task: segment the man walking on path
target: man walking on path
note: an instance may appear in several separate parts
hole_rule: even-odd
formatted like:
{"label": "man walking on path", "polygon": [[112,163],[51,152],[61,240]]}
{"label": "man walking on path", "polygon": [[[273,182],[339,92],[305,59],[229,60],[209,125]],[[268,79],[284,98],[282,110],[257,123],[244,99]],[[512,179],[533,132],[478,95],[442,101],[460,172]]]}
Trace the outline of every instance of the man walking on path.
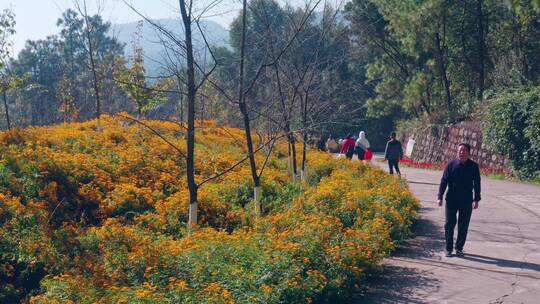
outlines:
{"label": "man walking on path", "polygon": [[390,136],[390,140],[387,142],[385,150],[385,160],[388,160],[389,172],[391,174],[393,174],[393,169],[395,169],[398,175],[401,175],[399,168],[398,161],[403,158],[403,153],[402,146],[400,141],[396,139],[396,133],[392,132]]}
{"label": "man walking on path", "polygon": [[463,143],[458,146],[458,159],[453,160],[448,163],[445,169],[440,183],[438,195],[438,205],[442,207],[442,198],[448,186],[448,191],[446,195],[445,218],[446,257],[452,256],[453,244],[453,236],[456,223],[456,216],[459,212],[458,225],[458,233],[455,247],[457,256],[463,256],[463,248],[465,243],[472,210],[478,208],[480,199],[480,171],[477,163],[469,159],[470,151],[470,144]]}

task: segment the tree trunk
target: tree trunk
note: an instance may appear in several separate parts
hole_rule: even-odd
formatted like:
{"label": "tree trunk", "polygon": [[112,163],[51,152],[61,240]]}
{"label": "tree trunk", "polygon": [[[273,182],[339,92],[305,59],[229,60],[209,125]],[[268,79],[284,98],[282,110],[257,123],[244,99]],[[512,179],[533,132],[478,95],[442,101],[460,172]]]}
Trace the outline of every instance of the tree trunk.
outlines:
{"label": "tree trunk", "polygon": [[303,149],[302,154],[301,175],[301,180],[302,182],[306,182],[307,176],[305,166],[306,168],[307,144],[308,137],[307,130],[307,119],[308,103],[308,99],[309,95],[306,91],[303,106],[303,114],[302,118],[303,130],[302,132],[303,136]]}
{"label": "tree trunk", "polygon": [[190,231],[197,225],[197,196],[198,186],[195,181],[194,171],[194,156],[195,134],[195,74],[191,25],[191,10],[188,15],[186,9],[185,0],[179,0],[181,15],[185,30],[185,36],[187,67],[187,75],[188,111],[187,116],[188,124],[186,141],[187,147],[186,171],[189,194],[189,208],[188,231]]}
{"label": "tree trunk", "polygon": [[[522,32],[522,28],[519,20],[514,20],[515,27],[513,28],[514,32],[513,34],[517,37],[516,41],[517,45],[517,50],[519,51],[518,55],[522,64],[521,68],[521,72],[524,77],[520,77],[520,85],[524,85],[532,78],[529,75],[529,69],[528,65],[527,56],[525,52],[525,48],[524,44],[525,44],[524,38]],[[514,16],[514,19],[518,19],[518,16]]]}
{"label": "tree trunk", "polygon": [[[258,189],[260,186],[260,179],[257,172],[256,164],[253,146],[253,143],[250,126],[249,115],[244,97],[240,103],[240,110],[243,116],[244,127],[245,131],[246,141],[248,150],[249,160],[254,186],[254,194],[258,194]],[[255,214],[259,215],[261,210],[260,201],[260,195],[256,195],[258,196],[254,196],[255,204]]]}
{"label": "tree trunk", "polygon": [[[76,100],[75,97],[75,88],[74,90],[75,84],[75,79],[76,79],[74,70],[76,69],[74,68],[75,62],[74,58],[73,35],[73,31],[69,29],[69,53],[70,67],[69,76],[70,74],[69,87],[68,94],[71,99],[72,105],[73,106],[75,107],[74,101]],[[64,114],[65,120],[64,122],[70,121],[69,120],[70,113],[68,113],[68,109],[69,105],[68,104],[70,100],[65,100],[66,106],[65,108],[66,110]],[[71,109],[69,109],[69,111],[74,111]]]}
{"label": "tree trunk", "polygon": [[449,80],[448,80],[446,71],[446,67],[444,61],[444,57],[439,32],[437,31],[435,35],[435,42],[437,55],[436,56],[437,61],[440,75],[444,90],[445,90],[446,98],[448,109],[450,111],[452,111],[452,103]]}
{"label": "tree trunk", "polygon": [[101,106],[99,90],[98,76],[97,75],[95,60],[93,52],[93,45],[91,39],[91,34],[90,25],[88,21],[88,17],[86,13],[86,5],[85,7],[85,13],[86,33],[86,37],[88,42],[89,52],[90,63],[93,76],[93,84],[96,101],[96,109],[97,129],[100,130],[100,122]]}
{"label": "tree trunk", "polygon": [[307,142],[306,144],[307,138],[307,133],[304,133],[303,138],[304,142],[303,143],[303,153],[302,157],[301,174],[301,180],[302,182],[306,182],[307,181],[306,166]]}
{"label": "tree trunk", "polygon": [[292,159],[292,145],[287,135],[288,148],[288,152],[287,156],[288,156],[287,162],[288,166],[288,171],[294,183],[294,175]]}
{"label": "tree trunk", "polygon": [[296,152],[294,148],[294,137],[291,133],[290,126],[290,117],[288,114],[287,108],[285,102],[285,98],[282,90],[278,67],[277,65],[273,65],[276,78],[276,82],[278,87],[278,91],[280,96],[280,102],[282,113],[282,117],[284,122],[283,129],[284,133],[287,134],[288,146],[288,161],[289,171],[291,175],[292,181],[295,182],[296,178],[296,164],[295,162]]}
{"label": "tree trunk", "polygon": [[183,126],[184,122],[184,112],[183,97],[182,90],[181,81],[179,77],[177,77],[177,82],[179,94],[179,113],[180,125]]}
{"label": "tree trunk", "polygon": [[91,37],[92,32],[90,23],[88,19],[88,15],[85,1],[83,1],[83,10],[78,10],[83,15],[86,28],[85,31],[86,39],[88,44],[88,48],[90,63],[91,70],[93,78],[93,85],[96,102],[96,108],[97,130],[101,129],[100,128],[100,123],[101,105],[99,89],[98,77],[96,69],[96,64],[94,56],[94,48]]}
{"label": "tree trunk", "polygon": [[256,216],[260,215],[261,210],[260,199],[260,179],[257,171],[254,152],[250,125],[249,114],[246,102],[246,98],[244,90],[244,74],[245,52],[246,29],[247,7],[247,0],[243,0],[242,19],[241,49],[240,57],[239,86],[238,91],[240,111],[243,117],[244,127],[249,160],[254,187],[254,209]]}
{"label": "tree trunk", "polygon": [[262,211],[261,205],[260,200],[261,202],[261,189],[260,185],[254,187],[254,197],[255,207],[254,205],[256,215],[260,215]]}
{"label": "tree trunk", "polygon": [[292,170],[293,182],[296,182],[297,176],[298,175],[297,170],[297,161],[296,144],[295,146],[296,140],[293,134],[289,134],[290,138],[292,155]]}
{"label": "tree trunk", "polygon": [[484,56],[485,50],[484,52],[485,46],[484,29],[483,18],[484,20],[483,11],[483,0],[477,0],[477,6],[476,13],[477,11],[478,31],[478,50],[479,54],[478,73],[478,94],[477,98],[481,101],[483,100],[483,96],[485,81],[485,69]]}
{"label": "tree trunk", "polygon": [[3,94],[3,100],[5,108],[5,112],[7,124],[8,131],[9,130],[11,129],[11,125],[10,121],[9,112],[7,101],[7,93],[4,89]]}
{"label": "tree trunk", "polygon": [[200,127],[202,128],[204,123],[205,115],[204,117],[205,106],[205,102],[206,102],[204,97],[202,95],[199,99],[200,109]]}

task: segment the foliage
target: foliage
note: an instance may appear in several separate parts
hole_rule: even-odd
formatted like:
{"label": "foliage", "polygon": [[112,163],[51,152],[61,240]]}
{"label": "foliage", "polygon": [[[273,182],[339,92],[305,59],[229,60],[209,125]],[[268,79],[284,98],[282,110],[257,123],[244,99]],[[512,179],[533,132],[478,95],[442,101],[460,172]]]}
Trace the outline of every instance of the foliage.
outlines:
{"label": "foliage", "polygon": [[[66,10],[57,22],[59,33],[40,40],[29,40],[16,58],[12,60],[10,64],[13,74],[24,78],[24,82],[18,90],[13,90],[14,103],[17,110],[13,115],[18,126],[51,124],[63,121],[72,121],[76,119],[87,119],[95,117],[95,105],[93,93],[93,77],[90,69],[89,52],[86,40],[86,26],[83,18],[73,10]],[[110,23],[104,21],[100,15],[89,16],[90,38],[92,42],[99,88],[102,101],[102,111],[107,112],[129,111],[132,109],[122,92],[116,85],[112,76],[114,70],[121,67],[119,57],[123,56],[123,45],[110,35]]]}
{"label": "foliage", "polygon": [[125,68],[121,65],[114,73],[115,78],[118,84],[127,95],[134,103],[137,109],[139,115],[149,110],[153,106],[161,102],[162,98],[159,92],[156,91],[158,85],[149,85],[146,80],[144,62],[144,53],[142,48],[140,45],[140,40],[142,37],[142,22],[139,22],[137,26],[138,32],[134,33],[133,47],[133,54],[130,56],[131,64],[130,68]]}
{"label": "foliage", "polygon": [[[104,116],[101,120],[102,132],[95,131],[95,121],[14,130],[2,133],[0,150],[0,266],[0,299],[13,302],[29,297],[31,303],[237,303],[295,303],[337,301],[350,293],[366,271],[387,255],[406,234],[419,205],[403,184],[372,167],[334,159],[331,155],[310,151],[308,155],[311,183],[303,186],[290,184],[286,169],[286,145],[279,143],[270,158],[262,180],[264,216],[255,221],[250,213],[249,167],[243,164],[228,174],[206,184],[199,190],[200,228],[190,236],[186,235],[188,192],[178,152],[138,125]],[[245,154],[241,130],[219,126],[206,120],[197,140],[197,180],[227,169]],[[184,151],[185,145],[181,137],[185,132],[178,124],[160,121],[145,121]],[[257,154],[261,162],[265,156]]]}
{"label": "foliage", "polygon": [[18,77],[12,73],[9,67],[9,61],[11,56],[10,51],[12,45],[11,36],[15,34],[15,20],[13,12],[7,9],[5,9],[0,15],[0,92],[3,97],[5,117],[8,128],[11,128],[11,122],[9,116],[9,108],[7,98],[7,92],[18,87],[22,84],[23,77]]}
{"label": "foliage", "polygon": [[484,127],[485,138],[490,146],[495,150],[504,155],[508,155],[512,161],[515,172],[521,177],[540,179],[540,145],[539,141],[540,135],[540,88],[534,88],[503,92],[495,96],[491,103]]}
{"label": "foliage", "polygon": [[[281,6],[277,0],[254,0],[249,3],[247,14],[246,49],[246,85],[250,84],[261,65],[273,62],[284,47],[288,46],[276,63],[262,70],[255,85],[249,92],[248,98],[253,119],[252,124],[256,130],[280,129],[301,130],[312,138],[326,138],[330,135],[337,137],[364,130],[373,135],[370,139],[376,148],[383,150],[386,136],[391,130],[392,124],[387,117],[371,119],[367,118],[364,104],[371,92],[371,87],[365,84],[364,63],[352,55],[357,51],[349,35],[349,29],[343,19],[341,10],[325,5],[319,13],[319,8],[310,16],[308,7]],[[217,82],[224,88],[234,93],[228,94],[235,97],[237,89],[238,61],[240,53],[240,41],[242,25],[242,19],[240,14],[231,24],[230,39],[232,51],[224,48],[215,50],[219,65],[216,71]],[[234,125],[240,120],[234,118],[234,114],[229,116],[227,121]],[[225,113],[232,111],[225,107]],[[307,104],[307,111],[302,107]],[[222,105],[226,103],[222,97]],[[384,127],[376,127],[377,123]]]}
{"label": "foliage", "polygon": [[0,69],[4,68],[7,60],[6,59],[10,57],[10,50],[13,42],[9,39],[15,32],[15,19],[14,15],[12,11],[8,9],[4,9],[0,14]]}
{"label": "foliage", "polygon": [[[538,66],[540,62],[537,55],[540,50],[538,1],[512,1],[508,3],[481,0],[464,2],[432,0],[407,1],[352,0],[345,7],[346,17],[351,23],[351,35],[358,43],[358,56],[365,58],[367,83],[374,86],[374,94],[367,102],[368,115],[377,117],[390,115],[402,119],[424,119],[434,123],[445,123],[468,119],[482,103],[485,91],[538,83],[539,79]],[[519,44],[514,43],[518,38]]]}

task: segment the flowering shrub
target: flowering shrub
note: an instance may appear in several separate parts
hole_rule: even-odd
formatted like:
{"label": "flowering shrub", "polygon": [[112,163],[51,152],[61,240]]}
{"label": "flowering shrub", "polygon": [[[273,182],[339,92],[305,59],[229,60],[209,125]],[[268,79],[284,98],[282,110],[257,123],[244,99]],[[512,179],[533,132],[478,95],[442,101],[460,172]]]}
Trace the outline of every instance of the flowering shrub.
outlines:
{"label": "flowering shrub", "polygon": [[[247,163],[199,188],[200,228],[188,236],[185,229],[187,219],[188,197],[183,162],[176,150],[138,125],[105,116],[101,118],[102,131],[95,131],[95,121],[4,132],[0,139],[0,302],[15,302],[29,299],[33,303],[295,303],[335,301],[347,296],[360,283],[364,273],[389,253],[406,234],[419,205],[403,184],[372,167],[335,159],[328,154],[312,151],[308,154],[309,184],[292,184],[287,174],[286,143],[279,143],[268,161],[262,181],[264,215],[256,220],[252,214],[250,170]],[[221,127],[210,121],[198,130],[196,150],[197,181],[230,167],[246,154],[241,130]],[[184,149],[183,129],[173,122],[146,121],[180,149]],[[257,155],[258,162],[263,164],[265,155]]]}

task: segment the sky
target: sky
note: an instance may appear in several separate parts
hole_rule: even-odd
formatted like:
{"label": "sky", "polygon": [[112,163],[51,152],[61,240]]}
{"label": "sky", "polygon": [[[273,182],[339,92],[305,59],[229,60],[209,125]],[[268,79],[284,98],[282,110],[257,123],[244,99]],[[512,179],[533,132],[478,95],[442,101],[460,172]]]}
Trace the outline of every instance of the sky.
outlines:
{"label": "sky", "polygon": [[[69,8],[74,8],[73,0],[0,0],[0,11],[9,8],[15,13],[16,27],[16,34],[12,37],[13,45],[13,54],[17,54],[24,46],[27,39],[33,40],[42,39],[50,35],[58,33],[56,23],[62,13]],[[101,8],[101,14],[104,19],[114,24],[119,24],[141,20],[141,18],[121,0],[87,0],[89,14],[94,14],[98,12],[97,7]],[[178,0],[126,0],[135,8],[145,15],[153,19],[166,18],[179,18]],[[195,0],[196,9],[207,7],[209,3],[220,3],[202,16],[207,19],[212,20],[227,28],[238,12],[241,4],[240,0]]]}

